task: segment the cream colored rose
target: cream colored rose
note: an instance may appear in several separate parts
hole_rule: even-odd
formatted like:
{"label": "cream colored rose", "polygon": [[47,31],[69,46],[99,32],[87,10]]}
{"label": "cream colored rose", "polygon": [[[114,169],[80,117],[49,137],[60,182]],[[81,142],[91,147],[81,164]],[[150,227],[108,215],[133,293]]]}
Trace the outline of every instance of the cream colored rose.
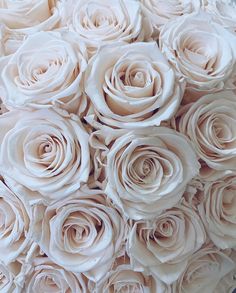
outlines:
{"label": "cream colored rose", "polygon": [[218,22],[224,26],[225,27],[233,31],[234,32],[236,32],[236,2],[233,0],[228,0],[224,1],[220,0],[207,0],[203,8],[209,13],[213,15],[214,21]]}
{"label": "cream colored rose", "polygon": [[41,206],[37,206],[35,210],[35,216],[38,218],[34,226],[34,238],[44,252],[57,264],[74,273],[83,272],[87,277],[93,281],[97,281],[103,277],[109,269],[114,259],[120,251],[126,236],[126,225],[119,212],[110,205],[106,197],[100,194],[96,191],[89,191],[89,194],[78,192],[71,198],[56,203],[47,207]]}
{"label": "cream colored rose", "polygon": [[51,292],[76,293],[83,293],[87,292],[87,282],[85,277],[80,274],[74,274],[65,270],[51,261],[46,257],[38,257],[33,260],[32,266],[26,266],[21,272],[21,274],[24,274],[25,282],[23,292],[28,293]]}
{"label": "cream colored rose", "polygon": [[29,248],[29,245],[32,240],[32,233],[31,235],[32,230],[30,224],[30,219],[32,218],[31,211],[27,203],[23,201],[16,195],[0,180],[0,248],[0,261],[6,264],[14,261]]}
{"label": "cream colored rose", "polygon": [[217,283],[235,267],[235,264],[227,254],[219,250],[214,247],[204,247],[194,254],[189,258],[187,267],[178,280],[174,285],[174,289],[176,292],[187,293],[200,293],[198,292],[207,293],[216,293],[215,289],[217,285]]}
{"label": "cream colored rose", "polygon": [[210,183],[206,183],[204,190],[205,196],[205,200],[199,206],[199,211],[202,218],[206,226],[209,236],[216,246],[222,249],[231,248],[236,247],[236,221],[235,217],[236,213],[236,174],[232,174],[232,175],[224,177],[214,182]]}
{"label": "cream colored rose", "polygon": [[179,131],[189,137],[196,152],[201,160],[202,166],[200,173],[202,177],[207,178],[211,180],[226,173],[230,170],[236,170],[236,130],[233,126],[236,122],[236,95],[230,91],[225,91],[214,94],[207,95],[201,98],[196,102],[188,106],[185,111],[182,111],[182,115],[178,118],[178,125],[177,127]]}
{"label": "cream colored rose", "polygon": [[167,23],[161,31],[160,38],[160,46],[162,51],[174,66],[179,74],[187,81],[187,87],[193,89],[203,91],[216,91],[229,87],[229,78],[233,74],[236,58],[235,50],[236,42],[236,37],[220,25],[214,22],[208,14],[202,12],[194,15],[183,16]]}
{"label": "cream colored rose", "polygon": [[5,0],[0,0],[0,23],[5,24],[9,28],[15,30],[29,31],[32,30],[43,30],[47,29],[49,30],[55,27],[59,20],[59,15],[58,11],[56,7],[58,0],[23,0],[19,1]]}
{"label": "cream colored rose", "polygon": [[139,221],[135,222],[130,233],[128,243],[128,252],[131,259],[131,264],[134,269],[143,271],[149,274],[153,274],[167,284],[171,284],[178,279],[187,266],[189,257],[201,247],[206,242],[206,236],[204,227],[197,213],[189,206],[181,204],[176,207],[167,210],[155,218],[151,221]]}
{"label": "cream colored rose", "polygon": [[121,207],[124,212],[129,218],[136,219],[149,218],[154,217],[165,209],[173,206],[179,201],[183,194],[187,183],[198,173],[199,165],[194,152],[186,138],[180,134],[168,128],[162,127],[154,127],[141,130],[131,131],[122,136],[115,141],[107,155],[106,171],[107,179],[106,193],[114,202],[117,206]]}
{"label": "cream colored rose", "polygon": [[151,293],[171,293],[171,288],[156,278],[151,276],[146,275],[141,272],[134,271],[131,267],[129,262],[129,258],[125,255],[116,259],[116,260],[111,271],[109,271],[103,279],[97,283],[92,285],[89,292],[94,293],[100,292],[107,293],[111,293],[115,292],[119,293],[126,292]]}
{"label": "cream colored rose", "polygon": [[147,27],[151,27],[151,33],[149,37],[151,37],[154,39],[158,39],[161,27],[165,24],[170,20],[186,14],[190,14],[199,10],[200,8],[200,1],[198,0],[193,1],[189,0],[182,0],[184,1],[176,0],[140,0],[144,21],[144,23],[148,23]]}
{"label": "cream colored rose", "polygon": [[83,43],[77,44],[74,33],[40,32],[29,37],[17,51],[12,55],[1,61],[0,68],[2,69],[1,78],[6,91],[6,95],[4,99],[5,104],[11,108],[43,108],[55,106],[67,109],[70,112],[75,112],[79,106],[83,88],[83,73],[87,66],[86,55],[86,51]]}
{"label": "cream colored rose", "polygon": [[125,45],[120,43],[115,45],[103,47],[91,61],[86,72],[85,83],[85,90],[92,101],[96,112],[100,120],[107,125],[122,128],[138,128],[148,126],[159,125],[161,121],[169,119],[177,110],[181,101],[184,85],[177,80],[174,72],[171,67],[158,48],[157,43],[137,43]]}
{"label": "cream colored rose", "polygon": [[15,284],[15,279],[16,275],[20,272],[21,267],[20,263],[16,262],[11,263],[7,265],[4,264],[0,262],[0,292],[3,293],[21,293],[22,291],[20,287],[16,282]]}
{"label": "cream colored rose", "polygon": [[87,182],[90,170],[90,156],[88,144],[88,135],[79,121],[64,118],[57,114],[51,110],[44,109],[33,112],[19,111],[11,111],[1,116],[0,123],[0,138],[1,142],[0,155],[0,168],[3,176],[9,177],[32,191],[37,192],[47,200],[56,200],[65,197],[80,188],[81,184]]}
{"label": "cream colored rose", "polygon": [[85,41],[88,49],[89,55],[93,55],[100,46],[109,43],[120,41],[128,42],[129,43],[138,38],[142,28],[140,6],[139,2],[134,0],[115,0],[111,1],[107,0],[78,0],[75,4],[73,0],[69,0],[64,2],[60,9],[63,16],[62,19],[62,23],[69,28],[69,30],[74,31]]}

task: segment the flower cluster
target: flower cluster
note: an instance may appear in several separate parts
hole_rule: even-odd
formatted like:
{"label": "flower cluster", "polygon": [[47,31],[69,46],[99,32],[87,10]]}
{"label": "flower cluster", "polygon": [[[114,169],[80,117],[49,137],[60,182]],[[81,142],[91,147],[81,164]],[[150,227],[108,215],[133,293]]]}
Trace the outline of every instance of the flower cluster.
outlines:
{"label": "flower cluster", "polygon": [[2,0],[0,4],[0,271],[0,292],[13,293],[59,292],[64,293],[121,293],[125,292],[150,293],[231,293],[236,285],[236,5],[233,1],[205,0],[26,0],[20,1]]}

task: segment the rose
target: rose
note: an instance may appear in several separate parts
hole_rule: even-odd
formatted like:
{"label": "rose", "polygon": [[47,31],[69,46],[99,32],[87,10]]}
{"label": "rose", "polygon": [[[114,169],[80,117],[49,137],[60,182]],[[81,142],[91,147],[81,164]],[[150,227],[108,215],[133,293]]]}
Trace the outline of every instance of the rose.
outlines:
{"label": "rose", "polygon": [[0,247],[1,245],[0,254],[0,259],[2,263],[8,264],[16,260],[21,254],[27,250],[31,241],[31,233],[32,231],[30,225],[31,214],[31,210],[26,202],[24,202],[16,195],[0,180]]}
{"label": "rose", "polygon": [[0,289],[1,293],[10,293],[8,292],[18,293],[22,292],[20,286],[18,286],[15,282],[15,278],[18,273],[19,273],[21,265],[17,262],[9,263],[11,264],[6,265],[0,262]]}
{"label": "rose", "polygon": [[206,183],[204,191],[205,199],[199,206],[199,211],[208,232],[209,236],[216,246],[222,249],[231,248],[236,247],[236,221],[235,217],[236,205],[236,200],[235,196],[236,190],[236,175],[232,174],[217,180],[217,181]]}
{"label": "rose", "polygon": [[65,197],[80,188],[81,184],[87,181],[90,169],[90,157],[88,143],[88,135],[79,121],[64,118],[51,110],[44,109],[32,112],[20,111],[11,111],[1,116],[0,123],[0,138],[1,142],[0,153],[0,165],[1,171],[4,177],[9,177],[30,190],[37,192],[47,200],[56,200]]}
{"label": "rose", "polygon": [[130,265],[128,257],[126,255],[119,258],[117,258],[115,263],[111,271],[110,270],[102,280],[95,284],[90,284],[90,292],[94,293],[97,292],[109,293],[116,292],[139,292],[145,293],[143,292],[152,293],[171,293],[171,288],[167,285],[163,283],[155,277],[146,275],[141,272],[133,271]]}
{"label": "rose", "polygon": [[5,0],[0,2],[0,23],[4,24],[9,28],[15,30],[19,30],[27,32],[34,31],[43,30],[48,29],[49,30],[54,28],[59,20],[59,14],[56,7],[57,0],[27,0],[19,1]]}
{"label": "rose", "polygon": [[148,126],[159,125],[162,121],[170,118],[178,108],[183,94],[184,84],[177,81],[173,70],[159,50],[157,44],[153,43],[135,43],[133,44],[119,44],[103,47],[91,61],[86,72],[85,83],[85,90],[92,101],[96,112],[100,120],[107,125],[122,128],[135,128]]}
{"label": "rose", "polygon": [[188,15],[181,17],[169,22],[162,28],[160,36],[160,46],[162,51],[173,65],[174,65],[177,71],[187,82],[187,87],[194,90],[201,91],[217,91],[232,86],[230,83],[230,77],[234,70],[236,57],[234,51],[236,44],[236,40],[235,36],[218,24],[214,22],[208,14],[202,12],[195,15]]}
{"label": "rose", "polygon": [[62,5],[60,10],[64,17],[62,17],[62,25],[64,24],[69,27],[69,29],[76,32],[86,43],[90,56],[93,55],[100,46],[109,43],[117,41],[131,42],[137,38],[141,32],[142,27],[141,22],[140,4],[136,1],[132,0],[115,0],[111,1],[107,0],[80,0],[75,4],[73,0],[71,0]]}
{"label": "rose", "polygon": [[198,0],[194,1],[188,0],[181,1],[177,0],[140,0],[141,4],[142,11],[143,13],[144,23],[148,23],[147,27],[151,27],[151,33],[149,37],[151,37],[154,39],[158,39],[160,30],[162,26],[172,19],[186,14],[190,14],[200,9],[200,1]]}
{"label": "rose", "polygon": [[220,251],[214,247],[204,247],[190,257],[188,263],[187,267],[178,280],[174,285],[174,290],[185,293],[186,292],[197,293],[201,292],[208,293],[214,293],[218,282],[222,278],[235,267],[235,264],[226,253]]}
{"label": "rose", "polygon": [[209,13],[213,15],[214,21],[218,22],[224,26],[225,27],[235,32],[236,32],[236,3],[233,1],[229,0],[225,1],[213,0],[208,0],[206,4],[205,4],[203,8]]}
{"label": "rose", "polygon": [[86,52],[84,45],[80,41],[80,47],[76,42],[74,34],[53,32],[40,32],[29,37],[12,56],[6,57],[0,65],[2,72],[1,76],[6,92],[4,99],[5,104],[9,107],[24,108],[43,108],[55,106],[61,107],[73,112],[79,105],[82,93],[83,73],[86,69],[87,63],[85,58]]}
{"label": "rose", "polygon": [[46,257],[38,257],[33,260],[32,266],[27,267],[26,265],[21,272],[21,274],[24,274],[25,282],[23,290],[27,293],[50,292],[61,292],[82,293],[87,292],[87,283],[85,277],[80,274],[74,274],[65,270],[61,267],[57,265],[52,262]]}
{"label": "rose", "polygon": [[154,275],[164,282],[170,284],[177,280],[188,264],[188,258],[204,244],[206,240],[206,236],[204,227],[197,213],[189,206],[181,204],[168,210],[167,210],[152,220],[146,221],[141,220],[134,223],[128,241],[128,252],[131,259],[131,264],[134,269],[144,271],[149,274]]}
{"label": "rose", "polygon": [[113,200],[115,204],[121,208],[128,217],[135,219],[149,218],[154,217],[165,209],[173,206],[179,201],[183,194],[187,183],[198,173],[199,165],[194,152],[186,138],[180,134],[166,127],[152,127],[141,130],[137,130],[131,131],[120,137],[115,141],[107,155],[106,171],[107,179],[106,194]]}
{"label": "rose", "polygon": [[35,207],[35,216],[34,233],[33,237],[40,247],[49,257],[52,261],[68,270],[76,273],[83,272],[87,277],[93,281],[98,281],[107,272],[122,246],[126,236],[126,225],[119,212],[110,205],[105,196],[98,194],[96,190],[88,192],[89,194],[78,192],[71,198],[56,203],[47,207],[41,205]]}
{"label": "rose", "polygon": [[236,95],[230,91],[225,91],[208,95],[201,98],[196,102],[188,106],[187,107],[178,118],[177,125],[178,130],[189,137],[193,144],[194,149],[202,161],[202,166],[200,174],[203,177],[212,180],[217,177],[229,172],[229,170],[236,170],[236,160],[235,156],[236,152],[236,134],[235,130],[232,126],[236,121]]}

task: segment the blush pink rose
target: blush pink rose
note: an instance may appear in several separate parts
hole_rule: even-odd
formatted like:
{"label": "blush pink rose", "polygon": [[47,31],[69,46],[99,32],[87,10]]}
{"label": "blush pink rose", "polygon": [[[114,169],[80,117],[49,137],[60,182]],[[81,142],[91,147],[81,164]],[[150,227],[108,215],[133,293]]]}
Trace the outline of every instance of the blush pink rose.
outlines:
{"label": "blush pink rose", "polygon": [[76,42],[76,36],[72,33],[46,32],[41,32],[28,37],[27,39],[14,54],[2,59],[0,63],[0,67],[2,71],[1,76],[1,80],[6,93],[3,97],[4,102],[8,108],[36,108],[36,109],[53,107],[59,107],[75,113],[80,106],[83,92],[83,74],[87,66],[86,55],[86,49],[83,43]]}
{"label": "blush pink rose", "polygon": [[0,123],[0,137],[1,141],[0,154],[0,168],[4,177],[10,178],[31,191],[39,194],[39,196],[49,201],[54,201],[67,196],[80,188],[80,186],[87,182],[90,170],[90,155],[88,143],[88,134],[78,120],[73,120],[69,118],[64,118],[52,110],[45,109],[31,112],[23,111],[11,111],[1,116]]}
{"label": "blush pink rose", "polygon": [[234,125],[236,121],[236,94],[230,91],[223,91],[218,93],[206,95],[201,98],[196,102],[188,105],[182,110],[176,121],[177,123],[177,129],[182,133],[189,137],[196,152],[201,161],[202,167],[200,173],[202,177],[208,180],[212,180],[223,175],[236,170],[236,129],[231,125]]}
{"label": "blush pink rose", "polygon": [[85,78],[85,91],[92,101],[97,115],[101,122],[110,126],[118,128],[140,128],[148,126],[160,125],[161,121],[166,120],[175,114],[180,104],[184,89],[185,84],[180,82],[176,78],[175,72],[160,51],[156,43],[153,42],[149,43],[138,42],[140,43],[127,44],[121,43],[103,47],[91,61],[88,66]]}
{"label": "blush pink rose", "polygon": [[33,238],[52,261],[69,271],[76,273],[83,273],[91,280],[96,282],[104,276],[110,268],[114,260],[118,255],[123,245],[126,238],[127,229],[126,224],[119,211],[112,207],[106,197],[94,190],[88,193],[79,192],[68,198],[62,201],[59,201],[47,207],[43,205],[37,205],[35,208],[34,233]]}
{"label": "blush pink rose", "polygon": [[151,127],[140,130],[133,130],[117,138],[111,147],[107,154],[107,161],[105,164],[105,168],[107,184],[105,190],[107,196],[111,198],[117,206],[119,206],[128,217],[136,220],[155,217],[167,208],[173,207],[181,198],[188,182],[197,175],[200,167],[195,154],[188,140],[182,135],[166,127]]}
{"label": "blush pink rose", "polygon": [[162,51],[175,68],[179,75],[187,81],[187,88],[197,91],[203,91],[214,92],[232,87],[231,81],[230,80],[234,74],[236,57],[235,51],[236,41],[235,35],[230,32],[217,23],[214,22],[210,15],[203,12],[196,14],[183,16],[175,19],[169,22],[162,28],[160,36],[160,47]]}
{"label": "blush pink rose", "polygon": [[66,27],[70,30],[76,32],[79,37],[86,43],[89,56],[94,55],[99,47],[106,44],[122,41],[130,43],[136,40],[140,35],[142,31],[141,14],[141,10],[139,2],[134,0],[115,0],[111,1],[107,0],[79,0],[75,2],[72,0],[62,2],[59,9],[62,16],[62,20],[61,25]]}
{"label": "blush pink rose", "polygon": [[171,284],[178,279],[187,266],[189,257],[200,248],[206,242],[206,235],[204,227],[198,214],[188,205],[181,204],[163,212],[163,213],[152,220],[144,221],[141,220],[134,223],[132,227],[128,242],[128,252],[131,259],[131,265],[136,270],[140,270],[155,276],[167,284]]}

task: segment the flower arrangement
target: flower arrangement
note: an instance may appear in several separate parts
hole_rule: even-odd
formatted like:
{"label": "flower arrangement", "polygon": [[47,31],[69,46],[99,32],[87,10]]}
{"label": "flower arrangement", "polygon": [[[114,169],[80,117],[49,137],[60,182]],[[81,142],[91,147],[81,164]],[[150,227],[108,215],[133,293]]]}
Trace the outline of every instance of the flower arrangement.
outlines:
{"label": "flower arrangement", "polygon": [[148,293],[232,293],[236,285],[236,1],[213,0],[24,0],[20,1],[2,0],[0,4],[0,202],[0,292],[13,293],[61,292],[66,293],[121,293],[125,292]]}

